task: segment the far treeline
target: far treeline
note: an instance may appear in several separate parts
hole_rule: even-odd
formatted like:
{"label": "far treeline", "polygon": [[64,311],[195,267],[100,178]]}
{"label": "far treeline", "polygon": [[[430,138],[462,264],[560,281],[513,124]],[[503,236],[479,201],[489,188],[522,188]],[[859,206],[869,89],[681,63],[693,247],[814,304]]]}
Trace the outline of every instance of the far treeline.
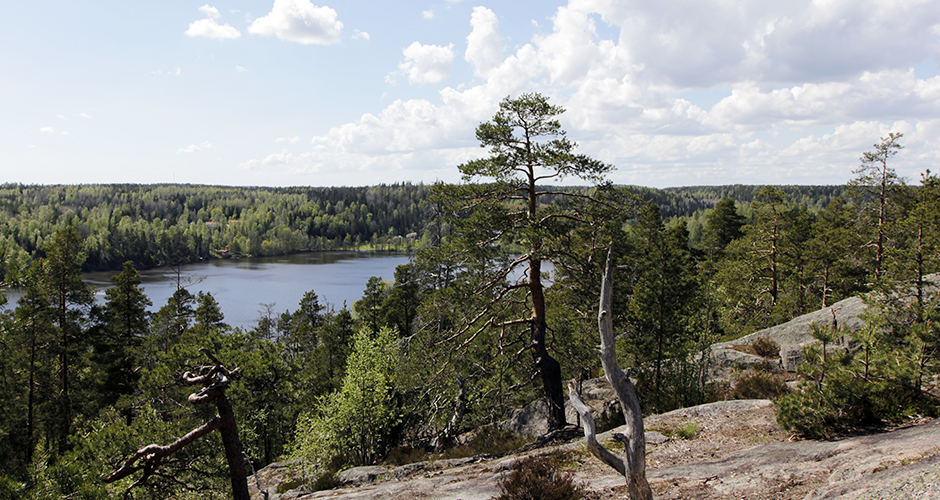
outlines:
{"label": "far treeline", "polygon": [[[0,280],[15,280],[17,269],[23,271],[60,228],[75,227],[84,241],[83,271],[120,270],[125,261],[131,261],[138,270],[217,258],[282,255],[291,253],[328,250],[410,251],[430,245],[439,229],[439,211],[429,198],[432,186],[409,183],[366,187],[292,188],[238,187],[190,185],[34,185],[0,184]],[[742,214],[751,215],[747,208],[762,187],[739,185],[658,189],[632,187],[628,189],[659,206],[664,219],[688,218],[692,246],[699,245],[706,214],[721,199],[731,198],[741,205]],[[790,203],[807,206],[814,214],[843,192],[842,186],[779,186]],[[563,192],[585,191],[589,188],[557,188]]]}
{"label": "far treeline", "polygon": [[[940,179],[927,171],[915,186],[897,177],[890,163],[902,150],[900,134],[888,135],[862,156],[851,183],[842,187],[733,186],[656,190],[615,187],[604,180],[613,167],[577,153],[556,119],[563,110],[536,93],[504,100],[492,121],[479,125],[476,136],[490,155],[458,166],[465,183],[322,189],[227,188],[204,186],[3,186],[0,220],[4,266],[24,294],[0,313],[0,498],[230,498],[225,458],[216,435],[194,441],[162,461],[137,451],[152,443],[166,445],[210,420],[212,411],[190,405],[180,375],[206,363],[203,347],[239,374],[225,381],[246,456],[256,469],[280,459],[299,464],[295,480],[280,491],[306,485],[308,491],[334,487],[336,472],[358,464],[390,464],[504,452],[523,443],[498,427],[516,408],[544,397],[550,429],[566,426],[561,383],[599,376],[597,307],[608,251],[615,265],[612,318],[619,364],[634,378],[643,413],[654,413],[720,399],[764,397],[779,389],[780,424],[804,435],[825,437],[873,422],[937,413],[935,378],[940,372],[940,294],[926,285],[927,274],[940,271]],[[414,249],[413,262],[397,267],[393,281],[371,277],[351,311],[326,309],[311,289],[293,311],[261,317],[250,330],[228,326],[213,295],[181,287],[152,315],[136,268],[198,259],[336,248]],[[815,332],[824,346],[807,348],[801,387],[793,393],[771,372],[740,374],[729,383],[709,379],[709,346],[863,293],[871,299],[865,328],[854,334],[827,327]],[[101,303],[81,278],[81,269],[113,267],[122,267]],[[851,334],[860,348],[851,352],[825,348]],[[111,484],[104,481],[115,469],[133,469],[129,456],[146,462]],[[552,188],[557,178],[591,184],[590,188]],[[554,263],[551,287],[543,284],[545,261]],[[602,430],[619,424],[606,418]]]}

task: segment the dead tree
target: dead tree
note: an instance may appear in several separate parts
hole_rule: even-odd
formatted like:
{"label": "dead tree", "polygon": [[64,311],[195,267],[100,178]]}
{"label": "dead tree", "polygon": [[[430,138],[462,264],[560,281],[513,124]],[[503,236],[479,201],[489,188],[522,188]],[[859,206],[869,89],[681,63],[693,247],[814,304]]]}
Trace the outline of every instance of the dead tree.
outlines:
{"label": "dead tree", "polygon": [[151,444],[138,450],[104,480],[109,483],[116,481],[142,469],[143,475],[126,490],[125,495],[136,486],[145,485],[152,476],[162,476],[159,469],[163,460],[199,438],[216,430],[220,431],[226,457],[229,467],[233,496],[234,500],[250,500],[244,459],[232,406],[225,395],[230,379],[237,376],[239,369],[229,370],[206,349],[199,349],[215,364],[211,366],[200,366],[195,373],[187,372],[183,375],[183,382],[188,385],[202,385],[203,389],[190,395],[188,399],[190,403],[197,405],[214,402],[218,410],[218,414],[207,422],[166,446]]}
{"label": "dead tree", "polygon": [[607,379],[616,393],[621,405],[626,424],[625,433],[615,435],[616,440],[624,442],[625,452],[625,460],[607,449],[597,441],[595,424],[590,410],[581,399],[573,381],[569,381],[569,399],[582,419],[587,447],[591,453],[626,477],[630,500],[651,500],[653,496],[645,474],[645,437],[643,419],[639,403],[631,380],[619,367],[616,361],[615,339],[611,314],[612,294],[613,252],[611,247],[608,253],[604,276],[602,280],[600,305],[598,315],[598,326],[601,340],[600,351],[601,362]]}

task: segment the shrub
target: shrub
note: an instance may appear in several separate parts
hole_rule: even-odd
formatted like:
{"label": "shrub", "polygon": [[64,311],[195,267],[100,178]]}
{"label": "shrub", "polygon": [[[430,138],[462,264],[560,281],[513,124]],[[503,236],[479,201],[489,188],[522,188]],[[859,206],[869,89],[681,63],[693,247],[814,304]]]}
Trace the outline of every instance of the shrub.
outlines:
{"label": "shrub", "polygon": [[583,498],[585,494],[584,488],[580,485],[575,483],[569,474],[558,471],[559,461],[557,457],[543,456],[531,456],[516,463],[510,473],[501,480],[499,484],[502,494],[494,500],[574,500]]}
{"label": "shrub", "polygon": [[851,377],[841,377],[838,381],[834,380],[821,386],[809,383],[802,383],[799,391],[784,396],[778,399],[777,421],[783,428],[794,431],[807,438],[814,439],[829,439],[854,429],[860,425],[871,424],[879,421],[868,393],[866,385]]}
{"label": "shrub", "polygon": [[827,348],[834,338],[845,333],[830,327],[814,327],[813,336],[822,343],[804,347],[805,362],[797,369],[805,379],[797,392],[779,398],[777,419],[781,426],[809,438],[829,438],[854,431],[861,427],[901,421],[912,415],[933,415],[937,413],[937,398],[923,388],[921,381],[936,374],[935,356],[938,336],[931,328],[931,322],[915,318],[905,318],[904,311],[891,310],[889,315],[877,304],[870,304],[865,316],[866,326],[850,334],[860,347],[858,351]]}
{"label": "shrub", "polygon": [[446,450],[441,454],[441,458],[446,459],[452,459],[469,457],[481,455],[501,455],[515,450],[528,443],[524,438],[520,437],[509,431],[499,431],[491,429],[479,432],[465,444]]}
{"label": "shrub", "polygon": [[738,375],[735,379],[735,383],[730,395],[732,399],[773,399],[790,392],[784,380],[783,376],[766,371],[746,370]]}
{"label": "shrub", "polygon": [[764,358],[775,358],[779,357],[780,348],[778,344],[772,340],[767,338],[759,338],[754,340],[751,344],[756,354]]}

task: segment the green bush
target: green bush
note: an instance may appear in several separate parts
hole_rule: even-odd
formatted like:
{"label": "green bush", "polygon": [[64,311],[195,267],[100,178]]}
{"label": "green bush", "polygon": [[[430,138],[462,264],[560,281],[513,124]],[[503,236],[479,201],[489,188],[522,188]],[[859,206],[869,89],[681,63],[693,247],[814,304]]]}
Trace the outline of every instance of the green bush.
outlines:
{"label": "green bush", "polygon": [[583,498],[585,494],[584,488],[574,482],[570,475],[558,470],[560,464],[557,457],[545,456],[531,456],[517,462],[508,475],[503,478],[499,484],[502,494],[494,500],[575,500]]}
{"label": "green bush", "polygon": [[923,381],[936,374],[937,335],[932,322],[905,314],[905,309],[887,314],[880,304],[872,303],[864,317],[866,326],[850,334],[859,346],[858,350],[833,349],[828,345],[836,338],[844,334],[841,330],[814,326],[813,335],[821,343],[805,347],[804,352],[805,362],[798,370],[804,378],[798,391],[779,398],[777,419],[781,426],[809,438],[829,438],[868,426],[901,421],[911,415],[936,415],[938,400],[923,387]]}
{"label": "green bush", "polygon": [[795,432],[809,439],[829,439],[852,430],[862,425],[874,423],[879,420],[876,415],[865,385],[850,377],[841,377],[841,380],[833,380],[821,387],[811,383],[802,383],[799,391],[780,397],[777,401],[778,405],[777,420],[781,427]]}
{"label": "green bush", "polygon": [[301,414],[297,421],[295,441],[292,446],[291,458],[312,467],[311,474],[319,476],[335,468],[336,464],[360,465],[373,463],[390,449],[392,434],[401,417],[393,397],[395,371],[398,365],[397,336],[394,330],[382,327],[375,335],[364,329],[355,334],[353,351],[347,362],[347,369],[341,389],[321,400],[316,411]]}

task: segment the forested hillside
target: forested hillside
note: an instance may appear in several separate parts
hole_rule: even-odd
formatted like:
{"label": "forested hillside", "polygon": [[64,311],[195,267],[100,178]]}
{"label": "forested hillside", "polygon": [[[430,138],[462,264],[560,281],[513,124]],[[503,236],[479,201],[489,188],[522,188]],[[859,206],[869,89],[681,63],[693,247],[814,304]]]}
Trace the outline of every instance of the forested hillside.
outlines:
{"label": "forested hillside", "polygon": [[[866,291],[890,299],[913,291],[913,307],[886,302],[863,341],[865,358],[827,358],[824,350],[808,351],[807,388],[786,404],[790,426],[854,425],[861,419],[892,419],[937,408],[926,381],[940,371],[939,299],[924,286],[924,275],[940,270],[940,179],[927,172],[916,187],[900,182],[888,166],[891,142],[844,187],[700,187],[657,191],[600,184],[594,188],[546,188],[527,181],[426,186],[402,185],[365,188],[234,188],[203,186],[2,186],[0,237],[4,267],[24,292],[16,304],[5,304],[0,321],[0,498],[111,498],[132,489],[134,498],[224,498],[228,475],[218,438],[200,439],[177,453],[143,484],[131,477],[109,484],[102,481],[138,449],[150,443],[167,444],[206,422],[213,411],[190,405],[180,375],[206,363],[203,347],[239,372],[227,382],[245,452],[256,468],[286,457],[302,459],[317,480],[310,488],[330,487],[334,472],[351,465],[497,450],[509,437],[482,432],[481,441],[459,447],[457,436],[507,417],[514,408],[547,394],[551,381],[539,380],[550,357],[561,381],[597,376],[596,306],[603,256],[612,247],[618,264],[613,307],[619,354],[635,379],[644,411],[655,412],[743,394],[708,382],[705,350],[718,339],[740,336]],[[363,247],[415,250],[414,262],[397,268],[393,282],[371,278],[351,310],[326,310],[312,289],[291,313],[263,318],[250,330],[228,326],[213,295],[181,288],[152,315],[135,268],[236,255]],[[102,304],[81,280],[82,269],[121,267]],[[540,287],[540,264],[554,263],[553,285]],[[461,165],[466,171],[497,172],[491,163]],[[819,331],[820,339],[833,339],[839,332]],[[532,327],[537,312],[542,330]]]}
{"label": "forested hillside", "polygon": [[409,250],[416,245],[430,217],[427,199],[430,186],[408,184],[354,188],[251,188],[180,185],[100,185],[28,186],[0,185],[0,252],[7,267],[26,266],[59,228],[75,227],[84,241],[83,248],[87,256],[82,268],[86,270],[118,269],[129,259],[139,268],[173,265],[202,259],[244,255],[263,256],[308,251],[359,248]]}
{"label": "forested hillside", "polygon": [[[0,272],[27,268],[29,260],[40,255],[42,246],[60,228],[72,226],[79,230],[87,256],[82,270],[117,270],[129,259],[139,269],[234,256],[266,256],[317,250],[358,249],[409,251],[428,244],[438,228],[434,223],[437,213],[428,200],[430,186],[406,184],[388,186],[317,188],[254,188],[184,185],[95,185],[33,186],[0,184]],[[630,191],[659,205],[664,219],[688,218],[693,245],[699,242],[706,212],[720,200],[729,197],[736,201],[747,216],[749,203],[757,196],[760,186],[718,186],[664,189],[629,187]],[[806,205],[814,214],[844,189],[837,186],[781,186],[791,203]],[[586,188],[561,188],[558,192],[581,192]],[[555,198],[549,195],[544,201],[551,204]]]}

